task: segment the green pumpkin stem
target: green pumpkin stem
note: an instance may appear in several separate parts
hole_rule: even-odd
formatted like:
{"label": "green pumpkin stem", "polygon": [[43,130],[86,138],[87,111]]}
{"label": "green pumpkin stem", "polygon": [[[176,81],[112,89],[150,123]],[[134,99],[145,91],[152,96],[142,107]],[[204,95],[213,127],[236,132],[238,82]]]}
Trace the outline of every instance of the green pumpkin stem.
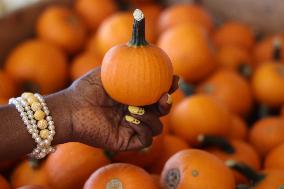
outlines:
{"label": "green pumpkin stem", "polygon": [[128,43],[129,46],[144,46],[148,45],[148,43],[145,38],[145,20],[143,12],[139,9],[136,9],[133,14],[134,20],[133,26],[132,37],[130,41]]}
{"label": "green pumpkin stem", "polygon": [[250,181],[251,181],[253,185],[257,185],[260,182],[265,178],[265,175],[256,171],[250,167],[243,163],[234,161],[235,160],[227,160],[226,163],[227,166],[243,175],[244,176]]}
{"label": "green pumpkin stem", "polygon": [[282,61],[281,60],[282,43],[281,38],[277,37],[276,37],[273,42],[273,48],[274,46],[273,55],[273,59],[278,62]]}
{"label": "green pumpkin stem", "polygon": [[198,142],[200,142],[201,146],[206,147],[217,147],[224,151],[224,152],[228,154],[232,154],[235,153],[235,149],[230,143],[228,140],[222,137],[218,136],[200,135],[198,137]]}

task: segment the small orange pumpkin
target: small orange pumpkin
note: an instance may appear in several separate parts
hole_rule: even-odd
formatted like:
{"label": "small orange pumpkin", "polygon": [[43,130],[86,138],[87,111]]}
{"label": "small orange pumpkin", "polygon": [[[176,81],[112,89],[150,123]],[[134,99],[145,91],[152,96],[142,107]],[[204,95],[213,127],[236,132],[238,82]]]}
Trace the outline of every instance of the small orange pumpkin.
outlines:
{"label": "small orange pumpkin", "polygon": [[254,65],[250,54],[245,50],[242,48],[234,46],[222,46],[218,51],[216,57],[217,57],[216,60],[220,67],[223,68],[237,71],[238,72],[242,75],[246,77],[250,77],[252,74]]}
{"label": "small orange pumpkin", "polygon": [[251,111],[253,103],[253,98],[249,83],[237,73],[231,70],[221,69],[223,70],[219,70],[206,80],[198,87],[197,91],[200,93],[206,94],[211,96],[217,100],[227,108],[231,112],[242,116],[247,114]]}
{"label": "small orange pumpkin", "polygon": [[64,87],[66,79],[67,73],[67,63],[66,56],[56,47],[46,42],[39,40],[34,39],[26,41],[18,45],[15,49],[11,51],[5,63],[5,68],[10,77],[17,82],[20,83],[30,82],[36,85],[40,93],[45,94],[51,93],[56,91]]}
{"label": "small orange pumpkin", "polygon": [[228,133],[229,129],[229,125],[231,120],[229,112],[213,98],[207,95],[195,95],[186,98],[177,105],[173,110],[171,118],[171,127],[173,132],[177,135],[187,140],[193,145],[197,143],[197,139],[200,134],[211,135],[224,136]]}
{"label": "small orange pumpkin", "polygon": [[27,185],[37,185],[46,186],[48,187],[49,185],[47,177],[47,173],[44,168],[44,164],[40,165],[36,165],[32,160],[25,160],[19,164],[12,173],[11,178],[11,186],[12,184],[13,188],[16,188]]}
{"label": "small orange pumpkin", "polygon": [[15,96],[17,91],[16,87],[14,82],[8,74],[3,71],[0,70],[0,97],[4,99],[6,98],[10,98]]}
{"label": "small orange pumpkin", "polygon": [[173,70],[170,59],[163,50],[157,47],[148,43],[145,39],[145,21],[144,16],[141,10],[136,9],[134,13],[134,21],[132,39],[126,44],[117,45],[109,50],[104,57],[102,62],[101,75],[102,83],[106,91],[112,98],[121,103],[131,105],[140,106],[153,104],[158,101],[160,97],[170,89],[172,82],[173,74]]}
{"label": "small orange pumpkin", "polygon": [[240,117],[236,115],[232,114],[231,119],[232,117],[232,119],[229,131],[227,135],[228,138],[233,139],[246,140],[248,136],[248,127],[245,121]]}
{"label": "small orange pumpkin", "polygon": [[172,156],[167,162],[164,168],[162,173],[161,178],[162,187],[166,189],[173,189],[171,188],[180,189],[190,189],[188,188],[204,189],[208,188],[213,189],[235,189],[235,181],[232,172],[226,167],[222,161],[215,156],[205,151],[194,149],[187,149],[179,152]]}
{"label": "small orange pumpkin", "polygon": [[75,9],[78,14],[83,20],[88,27],[88,28],[92,30],[96,30],[103,20],[105,19],[115,12],[117,9],[116,5],[114,0],[76,0],[74,5]]}
{"label": "small orange pumpkin", "polygon": [[[254,61],[258,64],[260,64],[264,62],[267,62],[275,60],[275,52],[276,48],[275,43],[275,39],[280,40],[281,43],[284,44],[284,35],[274,35],[270,36],[267,36],[265,37],[260,41],[256,44],[253,53]],[[284,62],[284,48],[281,48],[280,53],[281,58],[281,62]]]}
{"label": "small orange pumpkin", "polygon": [[189,146],[185,140],[179,137],[174,135],[167,134],[165,135],[164,136],[163,147],[161,147],[162,149],[161,154],[159,158],[156,162],[152,163],[152,165],[148,166],[148,170],[152,173],[160,174],[165,164],[170,157],[176,153],[182,150],[189,148]]}
{"label": "small orange pumpkin", "polygon": [[[257,170],[261,169],[260,168],[260,158],[256,151],[250,144],[243,141],[234,139],[232,140],[227,140],[219,137],[209,136],[202,136],[202,134],[199,138],[201,143],[205,144],[206,147],[203,149],[215,155],[219,158],[224,162],[231,159],[237,161],[242,162],[248,165]],[[237,184],[238,183],[242,183],[247,182],[246,178],[234,171],[234,176]]]}
{"label": "small orange pumpkin", "polygon": [[48,156],[46,163],[46,171],[49,182],[52,189],[77,189],[83,187],[84,183],[87,179],[93,172],[101,167],[106,165],[110,163],[109,159],[106,156],[103,151],[104,150],[99,149],[79,143],[75,142],[67,143],[57,146],[56,152]]}
{"label": "small orange pumpkin", "polygon": [[89,71],[101,65],[101,60],[99,56],[95,53],[90,51],[86,51],[76,56],[73,60],[71,64],[70,73],[72,81],[73,80],[75,80],[79,78],[85,74]]}
{"label": "small orange pumpkin", "polygon": [[231,45],[229,46],[235,46],[243,48],[247,50],[251,50],[254,45],[255,41],[255,37],[251,28],[243,23],[233,21],[229,22],[225,22],[221,27],[216,30],[213,36],[213,40],[216,46],[219,47]]}
{"label": "small orange pumpkin", "polygon": [[[92,37],[90,39],[88,45],[88,49],[99,53],[99,55],[103,57],[113,46],[128,42],[132,32],[133,17],[131,13],[129,12],[117,12],[102,22],[96,33],[94,33]],[[145,31],[146,39],[151,43],[155,42],[155,33],[154,28],[149,28]]]}
{"label": "small orange pumpkin", "polygon": [[255,71],[252,78],[252,83],[251,83],[253,91],[258,102],[270,107],[280,107],[284,102],[284,88],[278,86],[283,86],[284,84],[284,65],[279,63],[281,57],[280,57],[281,43],[276,46],[279,46],[274,55],[275,61],[265,62],[258,66],[258,67]]}
{"label": "small orange pumpkin", "polygon": [[264,165],[265,169],[284,169],[284,161],[283,157],[284,149],[284,142],[282,142],[282,143],[273,148],[270,152],[266,155]]}
{"label": "small orange pumpkin", "polygon": [[84,189],[115,189],[113,188],[122,189],[134,189],[132,188],[139,189],[158,189],[153,179],[146,171],[139,167],[133,166],[135,165],[120,163],[115,163],[101,168],[92,174],[87,181],[84,186]]}
{"label": "small orange pumpkin", "polygon": [[78,51],[84,44],[86,36],[86,30],[80,19],[72,12],[67,8],[59,6],[53,6],[47,8],[40,16],[37,22],[37,33],[39,37],[67,51],[72,53]]}
{"label": "small orange pumpkin", "polygon": [[249,140],[250,142],[262,156],[265,156],[268,152],[281,143],[284,142],[284,119],[280,117],[266,117],[256,122],[251,129],[249,133]]}
{"label": "small orange pumpkin", "polygon": [[280,169],[267,169],[260,171],[255,171],[254,169],[247,165],[243,163],[234,161],[235,160],[228,160],[226,163],[229,167],[237,171],[246,177],[252,184],[253,185],[249,188],[258,189],[280,189],[284,187],[283,182],[284,184],[284,170]]}
{"label": "small orange pumpkin", "polygon": [[11,188],[8,182],[4,177],[0,175],[0,188],[3,189],[11,189]]}
{"label": "small orange pumpkin", "polygon": [[209,42],[207,36],[202,28],[196,25],[192,24],[183,24],[171,28],[164,32],[160,37],[157,44],[168,54],[172,61],[174,69],[174,73],[182,77],[186,81],[190,83],[199,81],[203,79],[215,70],[216,64],[214,58],[212,49],[209,46]]}
{"label": "small orange pumpkin", "polygon": [[112,157],[112,161],[116,162],[127,163],[135,165],[142,167],[146,167],[152,164],[157,161],[160,161],[161,154],[163,150],[164,137],[165,136],[161,135],[154,138],[152,145],[141,150],[135,151],[120,152],[115,155]]}
{"label": "small orange pumpkin", "polygon": [[211,15],[202,7],[198,5],[190,4],[177,4],[171,6],[163,11],[160,17],[158,26],[159,28],[160,33],[161,32],[165,31],[170,28],[181,24],[189,23],[193,23],[198,25],[206,30],[206,31],[211,32],[213,28],[213,21]]}

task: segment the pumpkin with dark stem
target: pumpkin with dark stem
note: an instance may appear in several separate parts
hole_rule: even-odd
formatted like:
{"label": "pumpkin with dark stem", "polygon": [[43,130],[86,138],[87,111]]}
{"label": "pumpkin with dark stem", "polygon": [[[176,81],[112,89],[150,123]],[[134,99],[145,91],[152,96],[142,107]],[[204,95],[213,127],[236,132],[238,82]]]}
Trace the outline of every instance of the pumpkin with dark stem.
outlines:
{"label": "pumpkin with dark stem", "polygon": [[135,189],[158,189],[152,177],[146,171],[139,167],[130,164],[120,163],[115,163],[101,168],[92,174],[86,182],[83,189]]}
{"label": "pumpkin with dark stem", "polygon": [[249,166],[241,162],[239,162],[232,160],[227,160],[226,163],[227,166],[245,176],[251,183],[251,184],[250,188],[257,189],[282,189],[284,186],[284,170],[277,168],[279,169],[266,169],[261,171],[257,171],[252,168]]}
{"label": "pumpkin with dark stem", "polygon": [[73,53],[79,50],[84,44],[86,37],[86,31],[85,27],[80,19],[72,11],[67,8],[59,6],[53,6],[47,8],[40,16],[37,22],[37,33],[39,37],[59,47],[68,52]]}
{"label": "pumpkin with dark stem", "polygon": [[202,189],[235,189],[235,181],[232,172],[226,167],[222,161],[215,156],[205,151],[194,149],[190,149],[188,150],[184,150],[179,152],[174,155],[167,161],[162,173],[161,178],[162,187],[165,189],[187,189],[191,188]]}
{"label": "pumpkin with dark stem", "polygon": [[127,44],[118,45],[110,49],[103,58],[101,72],[101,77],[103,86],[108,94],[115,100],[121,103],[131,105],[140,106],[153,104],[158,101],[160,97],[170,89],[173,77],[173,70],[170,59],[163,50],[157,47],[148,43],[145,39],[145,21],[144,16],[141,10],[137,9],[134,12],[134,20],[132,38]]}
{"label": "pumpkin with dark stem", "polygon": [[[258,170],[260,169],[260,158],[257,152],[250,144],[243,141],[234,139],[232,140],[228,140],[224,138],[212,136],[200,135],[199,138],[200,144],[204,147],[203,149],[215,155],[223,161],[225,162],[227,160],[231,159],[245,163],[255,169]],[[237,172],[233,171],[236,182],[237,183],[243,183],[248,182],[245,177],[244,177]]]}

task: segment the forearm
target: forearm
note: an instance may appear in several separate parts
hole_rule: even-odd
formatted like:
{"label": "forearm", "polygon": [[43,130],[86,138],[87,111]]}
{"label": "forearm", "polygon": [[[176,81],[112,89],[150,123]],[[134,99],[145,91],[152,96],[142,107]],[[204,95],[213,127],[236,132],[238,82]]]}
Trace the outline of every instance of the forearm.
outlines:
{"label": "forearm", "polygon": [[[0,148],[0,161],[2,160],[20,157],[29,153],[31,153],[36,144],[34,140],[28,132],[19,114],[14,105],[8,105],[0,108],[0,141],[1,139]],[[72,132],[71,128],[72,128],[69,109],[68,104],[68,98],[66,95],[65,91],[61,91],[61,92],[45,97],[46,102],[49,109],[53,118],[55,124],[55,128],[56,132],[52,145],[68,142]]]}

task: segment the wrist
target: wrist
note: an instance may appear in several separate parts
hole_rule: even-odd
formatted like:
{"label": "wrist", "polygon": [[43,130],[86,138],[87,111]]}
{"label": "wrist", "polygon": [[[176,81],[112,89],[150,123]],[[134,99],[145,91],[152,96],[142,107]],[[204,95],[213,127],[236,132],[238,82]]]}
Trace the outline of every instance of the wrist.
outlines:
{"label": "wrist", "polygon": [[66,89],[59,92],[49,95],[44,98],[50,111],[52,117],[55,125],[55,129],[56,133],[54,137],[53,143],[54,145],[69,142],[73,141],[72,140],[73,131],[72,126],[71,112],[70,99],[70,95],[68,91],[68,89]]}

